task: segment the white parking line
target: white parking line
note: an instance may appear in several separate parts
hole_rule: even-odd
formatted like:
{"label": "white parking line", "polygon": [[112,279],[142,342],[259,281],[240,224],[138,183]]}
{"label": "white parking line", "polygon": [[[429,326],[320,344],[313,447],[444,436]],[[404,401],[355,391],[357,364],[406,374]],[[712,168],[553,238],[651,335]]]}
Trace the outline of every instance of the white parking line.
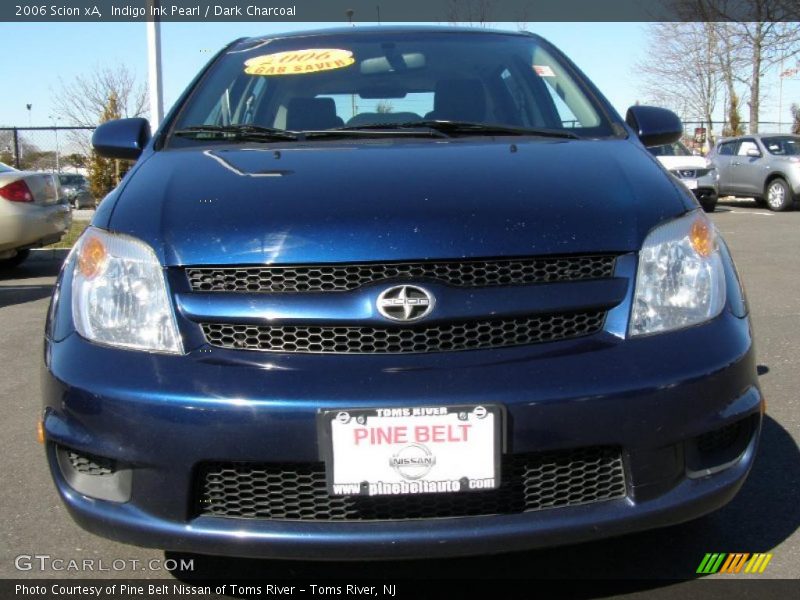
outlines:
{"label": "white parking line", "polygon": [[733,210],[728,210],[727,213],[736,214],[755,215],[764,216],[768,216],[772,217],[776,214],[768,212],[751,211]]}

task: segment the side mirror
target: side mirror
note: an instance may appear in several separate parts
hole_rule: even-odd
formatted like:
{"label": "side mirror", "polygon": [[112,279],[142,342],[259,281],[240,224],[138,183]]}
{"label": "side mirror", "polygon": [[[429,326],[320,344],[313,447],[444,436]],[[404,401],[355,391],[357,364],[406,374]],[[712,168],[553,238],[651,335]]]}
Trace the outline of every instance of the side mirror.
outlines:
{"label": "side mirror", "polygon": [[633,106],[628,109],[626,116],[626,122],[635,132],[644,145],[648,147],[672,143],[678,141],[684,133],[683,125],[679,117],[671,111],[662,108],[646,106]]}
{"label": "side mirror", "polygon": [[136,160],[141,155],[142,151],[149,141],[151,136],[149,122],[142,118],[128,118],[109,121],[98,126],[92,137],[92,144],[96,152],[101,156],[107,158],[131,160]]}
{"label": "side mirror", "polygon": [[746,154],[748,157],[757,158],[761,157],[761,153],[758,149],[754,148],[751,148],[747,150]]}

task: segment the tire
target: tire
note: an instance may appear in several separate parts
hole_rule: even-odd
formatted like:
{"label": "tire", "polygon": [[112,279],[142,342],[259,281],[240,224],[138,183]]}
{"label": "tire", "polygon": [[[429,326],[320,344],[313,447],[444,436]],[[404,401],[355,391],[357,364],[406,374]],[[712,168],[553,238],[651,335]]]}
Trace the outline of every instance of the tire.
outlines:
{"label": "tire", "polygon": [[30,249],[26,249],[22,250],[19,250],[16,255],[10,258],[0,260],[0,270],[9,269],[15,268],[21,264],[29,257],[30,253]]}
{"label": "tire", "polygon": [[700,202],[702,208],[704,212],[709,213],[713,213],[716,207],[718,198],[714,197],[716,198],[704,200]]}
{"label": "tire", "polygon": [[765,197],[768,208],[773,211],[780,212],[788,210],[793,205],[793,198],[792,193],[786,181],[780,178],[777,178],[770,181],[767,185],[765,192]]}

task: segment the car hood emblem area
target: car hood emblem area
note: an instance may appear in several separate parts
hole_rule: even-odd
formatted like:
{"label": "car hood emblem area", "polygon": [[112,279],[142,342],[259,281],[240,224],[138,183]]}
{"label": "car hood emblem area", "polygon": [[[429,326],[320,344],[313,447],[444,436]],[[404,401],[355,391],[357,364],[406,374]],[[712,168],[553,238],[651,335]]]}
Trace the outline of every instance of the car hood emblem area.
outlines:
{"label": "car hood emblem area", "polygon": [[390,320],[400,322],[411,322],[419,320],[430,314],[435,303],[435,298],[431,293],[420,287],[412,285],[398,285],[386,289],[377,297],[377,308],[380,314]]}

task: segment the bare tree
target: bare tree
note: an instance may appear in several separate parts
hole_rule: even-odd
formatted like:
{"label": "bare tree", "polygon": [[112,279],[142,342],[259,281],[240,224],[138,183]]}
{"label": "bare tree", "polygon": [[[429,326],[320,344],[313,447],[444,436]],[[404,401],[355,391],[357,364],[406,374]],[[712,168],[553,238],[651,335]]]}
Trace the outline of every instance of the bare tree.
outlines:
{"label": "bare tree", "polygon": [[[680,114],[684,121],[698,119],[705,122],[710,132],[722,80],[717,63],[717,29],[710,23],[686,23],[660,22],[649,25],[648,37],[650,45],[649,55],[638,63],[638,68],[644,75],[644,91],[650,101],[668,106]],[[713,144],[713,136],[709,133],[710,140]]]}
{"label": "bare tree", "polygon": [[776,65],[793,52],[800,42],[800,28],[797,24],[753,22],[739,24],[739,39],[743,41],[751,54],[751,71],[749,79],[745,79],[750,89],[750,97],[749,101],[750,111],[750,120],[749,129],[750,133],[757,133],[760,113],[760,105],[762,97],[761,81],[768,70]]}
{"label": "bare tree", "polygon": [[458,25],[462,24],[472,26],[487,27],[490,21],[490,15],[492,11],[493,0],[449,0],[446,9],[446,17],[449,22],[454,25]]}
{"label": "bare tree", "polygon": [[750,0],[744,3],[731,0],[693,0],[690,4],[695,7],[698,18],[727,22],[730,36],[726,38],[735,47],[743,52],[749,68],[741,71],[734,71],[736,78],[747,86],[749,93],[749,133],[757,133],[762,97],[761,81],[768,71],[787,57],[792,55],[800,50],[800,23],[788,21],[797,11],[796,4],[788,3],[784,0]]}
{"label": "bare tree", "polygon": [[735,25],[727,22],[710,22],[709,25],[715,29],[717,42],[715,52],[716,63],[726,94],[725,119],[726,123],[723,129],[723,136],[736,136],[744,133],[741,127],[741,117],[740,110],[742,98],[737,88],[738,73],[748,65],[741,48],[733,42]]}
{"label": "bare tree", "polygon": [[[94,127],[99,123],[107,108],[109,98],[113,96],[117,99],[120,117],[135,117],[146,116],[148,103],[147,88],[143,82],[138,82],[134,73],[124,65],[99,66],[86,75],[80,75],[70,82],[61,81],[61,91],[55,95],[56,99],[55,112],[61,121],[68,125],[75,126]],[[73,134],[71,141],[87,156],[90,150],[89,136],[83,132]]]}

